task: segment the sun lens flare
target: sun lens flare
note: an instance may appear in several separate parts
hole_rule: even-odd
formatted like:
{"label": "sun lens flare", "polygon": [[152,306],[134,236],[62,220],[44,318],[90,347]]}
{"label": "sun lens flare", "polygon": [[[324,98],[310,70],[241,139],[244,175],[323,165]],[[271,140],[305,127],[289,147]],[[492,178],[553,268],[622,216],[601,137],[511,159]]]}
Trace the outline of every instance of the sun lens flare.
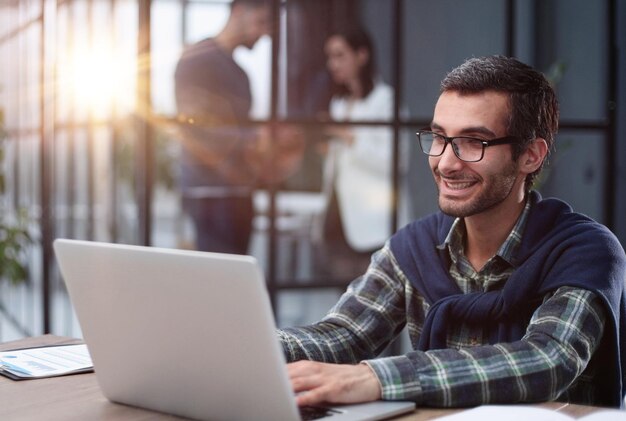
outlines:
{"label": "sun lens flare", "polygon": [[66,91],[72,100],[76,109],[81,110],[87,110],[95,117],[104,117],[109,116],[113,107],[119,111],[131,110],[134,105],[135,95],[134,76],[136,72],[134,59],[123,58],[104,48],[95,47],[84,51],[75,51],[71,58],[62,66],[60,71],[61,89]]}

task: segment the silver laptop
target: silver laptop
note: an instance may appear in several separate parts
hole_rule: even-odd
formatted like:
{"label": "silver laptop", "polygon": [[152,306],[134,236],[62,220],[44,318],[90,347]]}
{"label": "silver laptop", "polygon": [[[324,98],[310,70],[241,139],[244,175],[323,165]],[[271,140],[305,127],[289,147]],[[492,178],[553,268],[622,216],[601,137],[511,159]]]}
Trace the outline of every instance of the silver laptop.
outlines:
{"label": "silver laptop", "polygon": [[[301,420],[287,374],[284,356],[276,335],[274,320],[262,273],[254,257],[58,239],[54,243],[54,249],[92,359],[99,384],[104,395],[111,401],[201,420]],[[409,402],[375,402],[367,404],[330,407],[330,420],[373,420],[387,418],[414,410],[414,404]]]}

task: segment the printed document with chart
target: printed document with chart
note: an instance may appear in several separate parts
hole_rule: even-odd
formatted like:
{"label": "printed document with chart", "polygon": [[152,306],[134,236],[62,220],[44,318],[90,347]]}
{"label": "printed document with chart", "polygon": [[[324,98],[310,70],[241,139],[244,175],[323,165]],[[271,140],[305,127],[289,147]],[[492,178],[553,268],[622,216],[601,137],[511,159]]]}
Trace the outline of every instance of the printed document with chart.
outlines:
{"label": "printed document with chart", "polygon": [[88,372],[93,370],[93,364],[85,343],[78,345],[63,345],[32,348],[10,351],[0,352],[0,374],[15,380],[41,378]]}

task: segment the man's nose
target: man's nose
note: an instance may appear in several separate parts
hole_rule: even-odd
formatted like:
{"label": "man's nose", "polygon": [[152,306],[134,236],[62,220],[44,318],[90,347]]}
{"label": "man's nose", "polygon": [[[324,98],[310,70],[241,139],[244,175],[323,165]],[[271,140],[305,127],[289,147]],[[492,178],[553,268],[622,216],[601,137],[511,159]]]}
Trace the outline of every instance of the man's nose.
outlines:
{"label": "man's nose", "polygon": [[457,157],[454,151],[454,146],[452,143],[448,143],[443,153],[439,158],[438,169],[444,173],[453,171],[463,166],[463,161]]}

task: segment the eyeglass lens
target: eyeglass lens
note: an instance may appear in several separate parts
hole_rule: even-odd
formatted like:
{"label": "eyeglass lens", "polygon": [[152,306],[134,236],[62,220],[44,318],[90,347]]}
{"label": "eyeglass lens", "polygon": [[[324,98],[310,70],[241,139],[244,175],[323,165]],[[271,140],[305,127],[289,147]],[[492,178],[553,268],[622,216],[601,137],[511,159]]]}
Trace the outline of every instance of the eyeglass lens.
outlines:
{"label": "eyeglass lens", "polygon": [[[456,137],[451,140],[453,150],[458,158],[467,161],[473,161],[480,160],[483,154],[483,143],[479,140],[470,138]],[[432,156],[438,156],[442,154],[447,143],[445,138],[434,133],[424,132],[420,132],[418,136],[423,152]]]}

